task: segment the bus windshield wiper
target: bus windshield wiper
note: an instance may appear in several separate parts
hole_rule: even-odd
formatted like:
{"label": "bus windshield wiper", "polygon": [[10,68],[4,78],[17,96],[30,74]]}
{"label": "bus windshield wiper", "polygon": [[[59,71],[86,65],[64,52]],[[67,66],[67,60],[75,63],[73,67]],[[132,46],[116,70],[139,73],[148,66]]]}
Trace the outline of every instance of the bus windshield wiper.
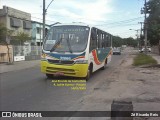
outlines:
{"label": "bus windshield wiper", "polygon": [[67,42],[70,53],[73,53],[72,50],[69,40],[69,39],[68,37]]}
{"label": "bus windshield wiper", "polygon": [[62,39],[61,37],[53,46],[51,50],[49,51],[52,52],[53,52],[57,46],[58,45],[61,43]]}

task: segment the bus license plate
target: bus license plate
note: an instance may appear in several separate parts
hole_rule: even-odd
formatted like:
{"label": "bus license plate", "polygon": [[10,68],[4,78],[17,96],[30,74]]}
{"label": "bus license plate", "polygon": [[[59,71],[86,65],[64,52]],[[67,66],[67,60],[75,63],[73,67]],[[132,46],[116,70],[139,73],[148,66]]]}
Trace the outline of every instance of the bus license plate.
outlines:
{"label": "bus license plate", "polygon": [[58,76],[64,76],[64,73],[60,72],[57,72],[53,75]]}

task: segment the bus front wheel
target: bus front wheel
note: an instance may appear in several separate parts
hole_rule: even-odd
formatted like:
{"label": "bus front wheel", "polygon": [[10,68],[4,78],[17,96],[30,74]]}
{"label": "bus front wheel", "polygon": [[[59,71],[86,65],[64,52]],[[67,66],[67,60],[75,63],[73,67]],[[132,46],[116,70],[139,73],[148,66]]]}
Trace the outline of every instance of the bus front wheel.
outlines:
{"label": "bus front wheel", "polygon": [[53,75],[51,74],[46,74],[46,77],[49,78],[53,78]]}
{"label": "bus front wheel", "polygon": [[88,81],[90,77],[90,70],[87,71],[86,81]]}
{"label": "bus front wheel", "polygon": [[88,81],[92,73],[93,65],[91,63],[88,69],[87,74],[87,75],[85,79],[87,80],[85,81]]}

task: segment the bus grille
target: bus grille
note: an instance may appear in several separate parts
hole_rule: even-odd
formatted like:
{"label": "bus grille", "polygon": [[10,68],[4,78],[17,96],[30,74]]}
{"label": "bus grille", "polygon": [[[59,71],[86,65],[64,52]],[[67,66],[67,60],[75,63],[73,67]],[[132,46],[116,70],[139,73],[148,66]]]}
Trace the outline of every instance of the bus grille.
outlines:
{"label": "bus grille", "polygon": [[57,72],[61,72],[65,74],[66,75],[75,75],[75,73],[76,75],[75,70],[71,69],[62,68],[48,67],[46,69],[47,74],[48,73],[53,73],[53,74]]}
{"label": "bus grille", "polygon": [[68,61],[62,60],[64,61],[58,60],[54,60],[48,59],[48,62],[52,64],[73,64],[75,62],[73,61]]}

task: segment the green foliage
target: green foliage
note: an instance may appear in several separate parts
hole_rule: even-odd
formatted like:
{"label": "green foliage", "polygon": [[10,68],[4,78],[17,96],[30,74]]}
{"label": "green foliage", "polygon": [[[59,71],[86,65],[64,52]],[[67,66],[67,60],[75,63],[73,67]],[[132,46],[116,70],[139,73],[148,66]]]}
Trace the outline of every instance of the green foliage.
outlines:
{"label": "green foliage", "polygon": [[0,23],[0,44],[6,45],[6,46],[8,50],[7,52],[8,56],[9,63],[11,63],[11,60],[9,50],[9,44],[6,40],[6,37],[10,38],[13,32],[12,30],[7,29],[4,25]]}
{"label": "green foliage", "polygon": [[24,42],[32,40],[31,39],[31,37],[29,36],[30,35],[23,32],[19,32],[13,39],[15,41],[12,41],[16,44],[18,44],[23,45],[24,43]]}
{"label": "green foliage", "polygon": [[122,46],[122,42],[123,44],[122,39],[123,38],[121,38],[118,36],[113,36],[112,41],[113,48],[114,47],[118,47]]}
{"label": "green foliage", "polygon": [[137,39],[134,39],[131,37],[127,38],[122,39],[124,40],[124,44],[125,43],[129,46],[136,47],[138,43]]}
{"label": "green foliage", "polygon": [[128,38],[121,38],[118,36],[113,36],[112,43],[113,43],[113,47],[119,47],[123,45],[127,45],[131,46],[136,47],[138,43],[137,40],[134,39],[130,37]]}
{"label": "green foliage", "polygon": [[148,8],[147,6],[148,10],[149,16],[147,19],[148,25],[148,38],[150,41],[151,45],[157,45],[159,43],[160,37],[160,15],[159,17],[160,13],[160,0],[149,0],[147,4]]}
{"label": "green foliage", "polygon": [[0,23],[0,44],[8,44],[6,40],[6,37],[9,37],[7,38],[11,37],[11,36],[13,32],[12,30],[7,29],[4,25]]}
{"label": "green foliage", "polygon": [[6,32],[7,31],[6,26],[5,28],[3,24],[0,24],[0,40],[2,40],[3,36]]}
{"label": "green foliage", "polygon": [[133,65],[136,66],[144,65],[151,64],[157,64],[157,61],[150,56],[151,55],[147,55],[145,54],[141,53],[139,54],[134,58]]}

